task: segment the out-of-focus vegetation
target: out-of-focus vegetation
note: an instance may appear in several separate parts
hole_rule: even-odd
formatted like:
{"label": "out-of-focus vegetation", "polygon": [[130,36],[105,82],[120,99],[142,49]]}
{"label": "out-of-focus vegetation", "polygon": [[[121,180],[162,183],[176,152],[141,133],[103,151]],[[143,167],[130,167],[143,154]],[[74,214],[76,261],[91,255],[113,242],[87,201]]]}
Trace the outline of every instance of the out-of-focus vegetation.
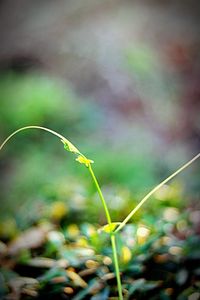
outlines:
{"label": "out-of-focus vegetation", "polygon": [[[84,5],[79,1],[59,1],[59,5],[45,0],[42,5],[29,1],[21,5],[2,0],[0,15],[0,39],[2,46],[0,50],[0,136],[1,142],[17,128],[28,125],[39,125],[54,129],[67,137],[94,161],[95,172],[100,182],[114,221],[121,221],[138,202],[143,195],[152,187],[199,151],[200,124],[199,120],[199,60],[199,36],[195,4],[193,10],[186,1],[162,2],[128,1],[84,1]],[[91,299],[96,300],[116,297],[117,293],[111,258],[111,250],[107,235],[98,232],[98,228],[106,223],[101,204],[86,170],[82,168],[65,153],[54,138],[42,132],[33,130],[17,135],[0,153],[0,186],[1,198],[0,221],[0,257],[1,261],[0,292],[5,299]],[[191,300],[198,299],[200,286],[199,261],[199,227],[199,161],[156,194],[155,194],[135,216],[133,220],[119,236],[118,248],[124,293],[130,299],[166,299]]]}
{"label": "out-of-focus vegetation", "polygon": [[[75,221],[80,218],[75,210],[69,224],[70,214],[65,202],[57,201],[47,207],[40,205],[39,209],[40,213],[35,220],[34,226],[24,231],[20,232],[13,219],[8,220],[1,227],[1,234],[0,253],[2,262],[1,275],[1,296],[9,294],[8,299],[53,299],[91,299],[117,299],[117,291],[115,287],[115,276],[112,264],[111,251],[108,234],[98,231],[99,225],[88,223],[87,219],[79,223]],[[156,196],[155,200],[163,202],[162,210],[158,210],[159,217],[147,211],[137,216],[134,223],[126,226],[122,233],[117,234],[117,246],[123,285],[123,291],[125,299],[199,299],[199,223],[198,212],[191,208],[181,209],[173,206],[174,191],[172,187],[165,186]]]}
{"label": "out-of-focus vegetation", "polygon": [[[2,109],[0,113],[2,122],[2,138],[9,134],[12,128],[19,128],[20,124],[27,125],[33,124],[53,128],[61,132],[75,141],[79,145],[96,161],[95,166],[99,179],[106,185],[121,185],[139,190],[139,186],[146,188],[154,183],[154,167],[153,162],[155,158],[151,160],[144,161],[143,155],[139,153],[133,154],[130,149],[125,150],[123,145],[120,151],[120,142],[116,150],[108,140],[100,142],[101,127],[106,121],[101,108],[99,105],[86,102],[78,97],[70,88],[63,87],[63,84],[39,74],[21,75],[13,73],[9,73],[1,76],[1,82],[0,84]],[[5,165],[5,175],[9,174],[9,180],[2,178],[1,185],[1,189],[3,197],[1,213],[5,214],[5,210],[11,210],[15,213],[15,208],[19,209],[18,205],[26,206],[28,204],[34,207],[34,202],[41,201],[50,201],[64,197],[59,195],[59,185],[63,189],[69,190],[74,188],[71,181],[75,181],[79,186],[81,181],[87,190],[92,188],[84,171],[79,171],[75,163],[71,163],[52,138],[47,136],[43,133],[33,132],[26,133],[22,133],[1,152],[4,160],[2,167]],[[10,174],[9,165],[12,169]]]}

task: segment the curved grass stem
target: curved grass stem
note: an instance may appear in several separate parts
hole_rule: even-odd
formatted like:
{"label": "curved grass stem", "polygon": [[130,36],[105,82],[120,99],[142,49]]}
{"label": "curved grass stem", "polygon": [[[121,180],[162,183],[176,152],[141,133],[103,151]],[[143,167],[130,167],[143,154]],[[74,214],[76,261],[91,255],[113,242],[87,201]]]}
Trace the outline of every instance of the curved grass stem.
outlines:
{"label": "curved grass stem", "polygon": [[19,132],[22,131],[29,129],[37,129],[46,131],[52,134],[62,140],[66,138],[65,137],[54,131],[45,127],[38,126],[34,125],[30,126],[26,126],[19,129],[15,131],[4,140],[4,141],[0,146],[0,150],[2,150],[2,149],[9,140],[15,135]]}
{"label": "curved grass stem", "polygon": [[45,127],[33,125],[30,126],[26,126],[21,128],[17,130],[7,137],[4,141],[0,146],[0,151],[4,147],[7,142],[15,135],[20,132],[29,129],[37,129],[46,131],[52,134],[60,139],[64,144],[64,145],[67,144],[67,150],[76,154],[77,155],[79,155],[84,158],[84,162],[78,161],[85,164],[89,171],[99,195],[103,206],[107,221],[109,225],[110,229],[110,236],[113,255],[113,258],[116,276],[119,298],[121,300],[123,300],[122,291],[121,280],[120,278],[119,265],[117,253],[115,236],[112,231],[112,223],[109,211],[105,200],[97,180],[90,163],[92,161],[87,159],[74,145],[63,136],[56,132],[52,130]]}
{"label": "curved grass stem", "polygon": [[124,220],[118,227],[115,231],[116,232],[120,231],[132,217],[139,209],[150,197],[153,194],[165,184],[181,172],[194,162],[196,160],[200,157],[200,153],[198,153],[198,154],[185,164],[172,174],[164,180],[149,192],[139,203],[129,214]]}

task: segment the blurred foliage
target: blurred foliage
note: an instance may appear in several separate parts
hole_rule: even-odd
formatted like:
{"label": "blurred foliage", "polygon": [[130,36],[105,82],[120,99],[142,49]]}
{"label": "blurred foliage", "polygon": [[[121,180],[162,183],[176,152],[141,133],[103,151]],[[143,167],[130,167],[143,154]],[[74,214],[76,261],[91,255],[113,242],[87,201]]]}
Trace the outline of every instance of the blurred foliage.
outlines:
{"label": "blurred foliage", "polygon": [[[70,139],[80,150],[95,162],[94,169],[100,183],[114,222],[122,220],[137,205],[140,198],[162,179],[190,157],[199,146],[199,84],[198,31],[193,14],[189,15],[185,5],[161,3],[157,5],[134,1],[107,1],[101,2],[90,0],[84,3],[69,0],[59,5],[45,1],[40,8],[37,3],[15,4],[3,3],[7,18],[2,17],[2,28],[6,31],[1,38],[3,48],[0,57],[0,104],[1,141],[18,128],[28,125],[40,125],[53,129]],[[106,222],[101,203],[86,169],[78,165],[54,138],[43,132],[33,130],[18,134],[0,153],[0,189],[1,195],[0,228],[0,298],[16,300],[21,299],[89,299],[96,300],[117,299],[116,280],[113,268],[109,236],[102,229]],[[128,299],[196,300],[200,298],[200,279],[199,260],[200,256],[199,189],[199,167],[195,166],[155,193],[118,236],[118,249],[124,296]]]}
{"label": "blurred foliage", "polygon": [[143,48],[140,44],[140,46],[135,46],[132,48],[127,49],[125,54],[126,54],[127,67],[137,75],[143,77],[152,75],[152,70],[156,69],[155,68],[156,63],[156,59],[153,52],[150,48],[143,46]]}
{"label": "blurred foliage", "polygon": [[[43,214],[38,217],[34,226],[25,231],[16,231],[10,235],[9,227],[4,228],[4,233],[1,226],[0,236],[1,240],[0,245],[1,267],[1,295],[11,297],[16,300],[21,299],[55,299],[112,299],[117,296],[115,277],[112,264],[112,257],[108,234],[98,230],[99,225],[93,225],[84,221],[80,225],[63,223],[63,219],[69,215],[65,205],[55,201],[48,209],[48,214],[43,209]],[[117,234],[117,247],[120,260],[120,268],[122,276],[123,292],[126,299],[174,299],[199,299],[199,244],[200,240],[198,235],[199,223],[197,212],[192,209],[185,209],[184,213],[172,206],[166,206],[163,210],[163,216],[143,215],[137,223],[127,225],[122,232]]]}
{"label": "blurred foliage", "polygon": [[[0,77],[0,99],[2,107],[0,114],[2,125],[1,131],[5,130],[6,133],[12,129],[32,124],[48,125],[56,127],[57,129],[70,127],[68,132],[73,132],[83,127],[83,130],[91,127],[91,120],[89,117],[92,106],[80,100],[74,93],[70,87],[54,78],[48,77],[40,73],[19,74],[14,72],[7,73],[2,73]],[[94,121],[93,126],[96,125]]]}
{"label": "blurred foliage", "polygon": [[[28,125],[35,125],[46,126],[55,130],[68,137],[85,153],[95,161],[95,169],[102,185],[123,185],[127,188],[131,188],[135,192],[150,187],[155,183],[156,173],[154,169],[154,159],[145,161],[140,153],[132,154],[132,149],[126,149],[126,145],[120,150],[120,143],[117,148],[110,147],[111,142],[102,139],[101,130],[105,120],[104,111],[96,104],[92,104],[86,99],[80,99],[70,87],[54,78],[47,77],[39,73],[28,73],[23,74],[12,72],[0,74],[0,97],[2,108],[0,112],[0,118],[2,123],[1,132],[2,140],[14,130],[20,127]],[[89,192],[94,190],[84,168],[79,167],[70,158],[70,154],[65,155],[57,141],[47,134],[33,130],[21,133],[5,147],[1,153],[3,159],[1,165],[3,177],[1,181],[2,215],[21,209],[24,211],[30,203],[60,200],[70,201],[63,196],[59,196],[59,186],[73,186],[70,181],[82,183]],[[95,214],[91,208],[90,216],[94,219]],[[118,151],[123,151],[120,157]],[[51,190],[52,194],[46,191]],[[77,175],[77,179],[72,178]]]}
{"label": "blurred foliage", "polygon": [[[48,119],[53,119],[58,113],[61,114],[61,118],[64,118],[63,113],[62,107],[64,95],[63,90],[55,83],[51,80],[41,76],[37,74],[29,76],[20,76],[13,73],[9,73],[9,74],[1,76],[0,81],[1,98],[0,100],[4,110],[1,110],[1,119],[5,126],[9,126],[8,129],[15,128],[19,127],[22,124],[27,125],[31,123],[41,124],[50,120]],[[68,105],[68,110],[70,107],[71,95],[68,96],[68,101],[66,101],[66,105]]]}

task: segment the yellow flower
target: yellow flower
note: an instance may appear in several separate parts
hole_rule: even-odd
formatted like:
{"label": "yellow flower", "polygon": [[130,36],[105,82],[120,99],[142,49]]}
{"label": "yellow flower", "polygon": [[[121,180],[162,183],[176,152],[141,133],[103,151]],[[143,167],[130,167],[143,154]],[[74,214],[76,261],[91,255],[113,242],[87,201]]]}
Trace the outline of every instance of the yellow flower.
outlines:
{"label": "yellow flower", "polygon": [[122,223],[120,222],[112,222],[110,226],[110,224],[107,224],[102,227],[98,229],[98,232],[103,232],[110,233],[114,232],[114,231],[117,227],[118,226]]}
{"label": "yellow flower", "polygon": [[77,161],[82,164],[85,164],[86,167],[90,167],[88,166],[92,163],[94,163],[94,161],[86,158],[86,157],[80,155],[76,158],[76,162]]}

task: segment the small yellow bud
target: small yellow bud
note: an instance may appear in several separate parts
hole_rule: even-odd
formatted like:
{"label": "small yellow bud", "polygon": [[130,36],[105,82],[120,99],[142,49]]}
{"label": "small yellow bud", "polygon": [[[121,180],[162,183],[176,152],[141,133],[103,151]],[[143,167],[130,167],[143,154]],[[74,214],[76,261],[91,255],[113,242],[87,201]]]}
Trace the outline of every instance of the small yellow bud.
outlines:
{"label": "small yellow bud", "polygon": [[76,162],[77,161],[82,164],[85,164],[86,167],[90,166],[88,165],[95,162],[94,161],[86,158],[87,157],[84,157],[80,155],[76,158]]}

